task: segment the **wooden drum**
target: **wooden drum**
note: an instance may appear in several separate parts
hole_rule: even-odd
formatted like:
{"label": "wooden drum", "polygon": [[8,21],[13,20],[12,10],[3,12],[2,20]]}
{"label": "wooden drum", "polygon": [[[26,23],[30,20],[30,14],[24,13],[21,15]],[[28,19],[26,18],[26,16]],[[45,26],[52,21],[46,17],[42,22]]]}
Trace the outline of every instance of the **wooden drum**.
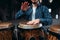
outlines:
{"label": "wooden drum", "polygon": [[44,37],[44,33],[42,29],[37,26],[39,25],[27,25],[26,22],[20,22],[18,26],[19,30],[19,40],[40,40],[41,37]]}
{"label": "wooden drum", "polygon": [[1,22],[0,25],[0,40],[12,40],[12,32],[11,27],[13,27],[11,22]]}
{"label": "wooden drum", "polygon": [[47,40],[60,40],[60,25],[52,25],[48,30],[49,34],[48,35]]}

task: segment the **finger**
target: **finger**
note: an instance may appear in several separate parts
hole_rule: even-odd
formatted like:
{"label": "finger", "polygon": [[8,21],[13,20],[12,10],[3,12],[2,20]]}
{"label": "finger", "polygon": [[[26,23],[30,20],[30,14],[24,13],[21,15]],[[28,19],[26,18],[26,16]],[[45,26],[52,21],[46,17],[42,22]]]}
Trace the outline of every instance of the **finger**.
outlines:
{"label": "finger", "polygon": [[23,5],[23,1],[22,4],[20,5]]}
{"label": "finger", "polygon": [[27,4],[28,5],[29,5],[28,1]]}
{"label": "finger", "polygon": [[26,5],[28,2],[29,1],[25,1]]}
{"label": "finger", "polygon": [[29,25],[32,23],[27,23]]}
{"label": "finger", "polygon": [[31,7],[29,6],[27,6],[27,9]]}
{"label": "finger", "polygon": [[36,22],[34,22],[34,25],[39,24]]}
{"label": "finger", "polygon": [[24,2],[25,6],[28,2],[26,1]]}
{"label": "finger", "polygon": [[24,1],[24,5],[28,5],[30,4],[26,1],[25,3]]}
{"label": "finger", "polygon": [[28,24],[33,24],[30,22],[28,22]]}
{"label": "finger", "polygon": [[21,9],[25,8],[22,6],[24,5],[22,1],[21,8]]}
{"label": "finger", "polygon": [[31,21],[27,22],[27,24],[31,23],[29,22]]}
{"label": "finger", "polygon": [[30,21],[26,24],[31,25],[34,23]]}
{"label": "finger", "polygon": [[34,25],[36,24],[35,22]]}

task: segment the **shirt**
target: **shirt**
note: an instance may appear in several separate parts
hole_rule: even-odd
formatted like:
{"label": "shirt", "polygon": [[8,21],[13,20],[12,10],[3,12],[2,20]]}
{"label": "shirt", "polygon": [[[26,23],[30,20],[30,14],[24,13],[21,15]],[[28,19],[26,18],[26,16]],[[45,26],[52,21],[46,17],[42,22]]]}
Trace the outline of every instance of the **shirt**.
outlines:
{"label": "shirt", "polygon": [[32,15],[32,20],[35,20],[35,17],[36,7],[32,7],[33,10]]}

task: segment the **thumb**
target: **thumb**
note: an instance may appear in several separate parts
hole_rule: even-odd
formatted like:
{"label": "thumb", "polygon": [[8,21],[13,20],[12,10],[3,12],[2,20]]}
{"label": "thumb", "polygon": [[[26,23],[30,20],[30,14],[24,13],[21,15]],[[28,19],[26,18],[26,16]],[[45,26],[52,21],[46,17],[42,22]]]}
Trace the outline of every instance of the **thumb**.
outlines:
{"label": "thumb", "polygon": [[23,5],[23,1],[22,4],[20,5]]}
{"label": "thumb", "polygon": [[27,7],[30,8],[30,6]]}

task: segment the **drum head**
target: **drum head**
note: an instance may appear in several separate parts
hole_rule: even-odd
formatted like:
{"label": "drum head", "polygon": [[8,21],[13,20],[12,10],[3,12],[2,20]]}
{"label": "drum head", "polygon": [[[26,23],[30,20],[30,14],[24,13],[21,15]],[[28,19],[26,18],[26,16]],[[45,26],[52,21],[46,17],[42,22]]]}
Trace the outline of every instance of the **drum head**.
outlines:
{"label": "drum head", "polygon": [[51,25],[49,29],[49,31],[56,32],[54,33],[59,33],[60,35],[60,25]]}
{"label": "drum head", "polygon": [[23,23],[19,23],[18,27],[20,28],[27,29],[34,29],[42,27],[42,25],[41,24],[31,25],[25,24],[28,22],[21,22]]}
{"label": "drum head", "polygon": [[0,25],[0,29],[8,28],[12,27],[12,23],[10,22],[1,22]]}
{"label": "drum head", "polygon": [[19,26],[17,27],[25,29],[31,29],[38,28],[38,25],[31,25],[23,24],[19,24]]}

